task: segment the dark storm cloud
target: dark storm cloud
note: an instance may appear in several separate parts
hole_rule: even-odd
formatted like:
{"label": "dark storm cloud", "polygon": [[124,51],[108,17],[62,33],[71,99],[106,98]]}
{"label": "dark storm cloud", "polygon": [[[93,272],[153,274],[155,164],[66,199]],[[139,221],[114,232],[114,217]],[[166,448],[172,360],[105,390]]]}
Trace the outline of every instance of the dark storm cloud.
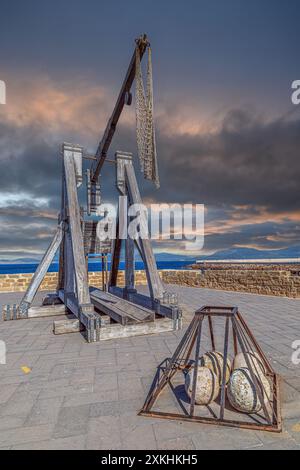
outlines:
{"label": "dark storm cloud", "polygon": [[[161,189],[157,191],[139,177],[145,197],[160,202],[202,203],[213,208],[211,217],[209,212],[208,221],[218,227],[218,219],[228,221],[228,230],[206,235],[205,250],[212,250],[238,245],[258,245],[262,247],[280,248],[288,243],[295,243],[299,237],[299,221],[288,221],[291,211],[299,211],[298,184],[300,173],[298,150],[300,146],[300,119],[279,119],[268,122],[244,110],[233,110],[226,115],[219,130],[212,133],[195,135],[158,132],[158,150],[161,179]],[[60,205],[61,163],[59,153],[59,138],[48,139],[44,128],[33,121],[30,125],[19,127],[6,123],[1,123],[0,144],[4,158],[0,159],[0,175],[1,193],[28,195],[28,199],[8,203],[6,207],[0,207],[0,220],[2,227],[0,246],[8,252],[16,248],[42,251],[48,244],[56,224],[55,217]],[[118,148],[135,152],[135,139],[132,127],[124,123],[119,126],[111,153]],[[111,199],[115,193],[112,168],[107,165],[103,172],[104,188],[104,199]],[[257,218],[263,205],[267,215],[281,213],[281,220],[276,223],[262,223],[250,224],[243,219]],[[287,230],[291,237],[278,236],[278,241],[267,238]],[[171,243],[162,242],[160,248],[171,247]],[[236,227],[230,228],[230,220],[237,220]],[[165,127],[158,120],[156,128]],[[283,221],[285,212],[287,220]]]}
{"label": "dark storm cloud", "polygon": [[244,246],[263,249],[279,249],[294,245],[299,245],[300,235],[300,225],[289,222],[283,224],[267,223],[240,226],[235,229],[237,230],[220,231],[220,233],[208,234],[205,237],[205,250],[214,251],[218,246],[218,249],[229,249],[234,246]]}
{"label": "dark storm cloud", "polygon": [[12,224],[1,224],[0,241],[1,252],[20,251],[27,251],[28,253],[41,254],[50,241],[53,235],[53,226],[46,224],[39,224],[31,223],[27,225],[21,224],[19,220]]}
{"label": "dark storm cloud", "polygon": [[[208,209],[206,246],[212,250],[238,244],[268,246],[296,243],[299,232],[299,179],[300,117],[273,119],[290,105],[290,86],[292,81],[299,78],[299,64],[296,59],[299,40],[300,5],[298,0],[281,1],[193,0],[186,2],[171,0],[147,2],[143,0],[104,2],[97,0],[54,0],[50,2],[2,0],[0,11],[0,79],[6,81],[8,105],[0,109],[0,226],[2,233],[0,249],[4,247],[11,255],[22,246],[30,252],[32,246],[44,251],[56,224],[55,218],[60,206],[61,166],[59,147],[63,140],[88,146],[90,152],[95,151],[114,103],[134,45],[134,38],[144,31],[149,34],[153,50],[155,89],[155,102],[158,106],[157,133],[161,188],[158,192],[138,174],[143,194],[148,201],[204,203]],[[123,120],[123,116],[111,148],[110,156],[118,149],[136,153],[134,121]],[[105,200],[117,200],[112,166],[106,165],[102,173],[103,195]],[[210,133],[202,129],[197,133],[193,127],[197,122],[197,112],[205,124],[216,116],[223,117],[222,126]],[[245,103],[263,112],[268,121],[250,112]],[[161,243],[161,247],[184,249],[183,243]],[[94,89],[96,83],[104,88],[104,93]],[[80,80],[87,81],[86,86],[77,86]]]}
{"label": "dark storm cloud", "polygon": [[180,202],[189,201],[214,205],[239,205],[250,204],[267,206],[270,211],[299,209],[299,196],[300,162],[299,154],[300,142],[300,119],[287,120],[281,119],[267,122],[243,110],[233,110],[227,114],[219,131],[213,134],[197,135],[159,135],[159,150],[161,177],[163,184],[159,194],[160,199],[170,201],[175,200]]}
{"label": "dark storm cloud", "polygon": [[13,124],[0,123],[0,148],[1,152],[0,167],[0,184],[1,192],[17,193],[21,191],[28,193],[35,197],[48,197],[54,200],[58,197],[59,185],[57,176],[61,165],[57,155],[58,151],[57,144],[50,144],[45,137],[45,130],[42,131],[39,127],[34,124],[23,127],[17,127]]}

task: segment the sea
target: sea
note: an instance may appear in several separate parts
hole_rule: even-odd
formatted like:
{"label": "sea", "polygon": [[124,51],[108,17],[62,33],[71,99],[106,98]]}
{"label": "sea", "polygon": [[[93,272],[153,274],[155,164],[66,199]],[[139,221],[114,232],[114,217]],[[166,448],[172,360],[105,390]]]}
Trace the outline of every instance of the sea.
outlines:
{"label": "sea", "polygon": [[[16,264],[0,264],[0,274],[13,274],[34,273],[39,263],[19,263],[21,264],[14,263]],[[186,269],[192,264],[197,260],[185,260],[167,261],[157,261],[157,266],[159,270]],[[97,272],[102,271],[102,265],[101,261],[89,261],[88,267],[90,272]],[[48,272],[58,272],[58,262],[55,262],[50,265]],[[142,261],[136,261],[135,266],[135,270],[144,270],[144,265]],[[121,260],[119,269],[124,270],[125,266],[125,262]],[[108,269],[110,269],[110,262],[108,262]]]}

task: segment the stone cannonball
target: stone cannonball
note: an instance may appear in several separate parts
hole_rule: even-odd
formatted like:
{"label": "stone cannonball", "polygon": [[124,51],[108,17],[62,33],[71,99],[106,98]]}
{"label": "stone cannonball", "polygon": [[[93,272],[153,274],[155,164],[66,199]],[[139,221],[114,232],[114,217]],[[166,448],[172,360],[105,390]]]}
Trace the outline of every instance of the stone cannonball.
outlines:
{"label": "stone cannonball", "polygon": [[[196,385],[195,403],[198,405],[207,405],[216,399],[219,393],[219,381],[216,375],[213,371],[206,367],[198,367],[198,371]],[[185,384],[185,388],[188,395],[191,399],[193,385],[194,373],[195,369],[193,367],[186,376]]]}
{"label": "stone cannonball", "polygon": [[233,370],[241,368],[248,368],[245,356],[247,356],[249,362],[252,367],[253,371],[256,375],[264,375],[266,374],[266,370],[264,365],[258,353],[256,352],[251,352],[247,351],[249,352],[241,353],[237,354],[234,359],[233,366]]}
{"label": "stone cannonball", "polygon": [[[241,412],[248,413],[252,413],[259,412],[262,407],[256,388],[251,376],[249,369],[245,368],[234,369],[231,375],[227,388],[227,396],[232,407]],[[258,377],[256,376],[263,394],[265,402],[271,397],[271,389],[270,384],[266,377],[262,375]]]}
{"label": "stone cannonball", "polygon": [[[219,382],[221,386],[222,380],[224,358],[222,353],[217,351],[212,351],[205,353],[200,359],[200,365],[204,367],[207,367],[215,373],[219,381]],[[226,379],[226,383],[228,383],[230,377],[231,367],[231,363],[229,358],[227,358]]]}

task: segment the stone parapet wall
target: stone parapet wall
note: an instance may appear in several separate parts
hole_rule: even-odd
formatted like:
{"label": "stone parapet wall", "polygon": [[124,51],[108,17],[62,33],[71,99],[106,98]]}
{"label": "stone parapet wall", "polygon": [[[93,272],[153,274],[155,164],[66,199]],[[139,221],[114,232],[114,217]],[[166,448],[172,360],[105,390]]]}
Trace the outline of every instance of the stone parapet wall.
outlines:
{"label": "stone parapet wall", "polygon": [[[254,293],[260,294],[300,298],[300,271],[286,268],[281,270],[277,269],[237,269],[220,267],[222,269],[172,270],[159,271],[163,281],[167,284],[171,284],[194,287],[199,287],[231,291]],[[26,290],[32,277],[32,274],[7,274],[5,275],[0,275],[0,292],[20,292]],[[57,286],[58,273],[47,273],[41,286],[41,290],[48,291],[55,290]],[[90,285],[97,287],[102,287],[102,272],[90,272],[89,277]],[[136,285],[146,285],[146,276],[145,271],[136,271]],[[118,285],[124,285],[124,272],[120,271],[118,278]]]}
{"label": "stone parapet wall", "polygon": [[[23,274],[6,274],[0,275],[0,292],[22,292],[26,290],[29,284],[33,274]],[[47,291],[56,290],[57,286],[58,278],[58,273],[47,273],[41,285],[40,290]],[[90,285],[97,287],[102,287],[102,272],[89,272],[89,281]],[[136,285],[142,285],[146,284],[146,276],[145,271],[136,271]],[[120,270],[118,277],[118,283],[120,286],[124,285],[124,272]]]}
{"label": "stone parapet wall", "polygon": [[296,298],[300,298],[300,272],[291,270],[277,270],[260,269],[256,270],[240,269],[220,269],[215,268],[212,270],[187,270],[163,271],[163,281],[169,284],[175,284],[192,287],[201,287],[221,290],[243,292]]}
{"label": "stone parapet wall", "polygon": [[203,262],[199,262],[196,264],[190,265],[189,268],[199,270],[215,270],[219,271],[223,270],[246,271],[282,271],[300,272],[300,263],[286,264],[271,264],[235,263],[215,263]]}

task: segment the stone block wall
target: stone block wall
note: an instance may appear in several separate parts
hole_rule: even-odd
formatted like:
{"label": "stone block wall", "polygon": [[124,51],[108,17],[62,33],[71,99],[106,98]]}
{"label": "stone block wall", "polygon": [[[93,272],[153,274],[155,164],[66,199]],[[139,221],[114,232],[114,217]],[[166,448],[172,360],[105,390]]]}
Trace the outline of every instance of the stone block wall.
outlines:
{"label": "stone block wall", "polygon": [[[163,281],[167,284],[171,284],[194,287],[199,287],[223,290],[289,297],[296,298],[300,298],[300,270],[290,269],[286,266],[283,270],[277,269],[241,269],[226,267],[218,267],[214,269],[174,270],[159,271]],[[18,292],[25,291],[29,284],[32,274],[7,274],[5,275],[0,275],[0,292]],[[47,273],[41,286],[41,290],[55,291],[57,284],[57,273]],[[102,287],[102,272],[91,272],[89,275],[89,284],[97,287]],[[146,285],[146,276],[145,271],[136,271],[136,285]],[[118,278],[118,285],[124,285],[124,272],[120,271]]]}
{"label": "stone block wall", "polygon": [[284,270],[260,269],[256,270],[238,269],[216,269],[210,270],[189,270],[163,271],[163,278],[164,282],[170,284],[176,284],[186,286],[208,288],[221,290],[243,292],[296,298],[300,298],[300,272],[286,269]]}
{"label": "stone block wall", "polygon": [[[21,292],[26,291],[27,288],[33,275],[34,274],[5,274],[0,276],[0,292]],[[41,285],[40,290],[48,291],[56,290],[58,279],[58,273],[47,273]],[[97,287],[102,287],[102,272],[89,272],[89,281],[90,285]],[[136,285],[142,285],[146,284],[146,276],[145,271],[136,271]],[[124,272],[120,270],[118,277],[118,285],[124,285]]]}

